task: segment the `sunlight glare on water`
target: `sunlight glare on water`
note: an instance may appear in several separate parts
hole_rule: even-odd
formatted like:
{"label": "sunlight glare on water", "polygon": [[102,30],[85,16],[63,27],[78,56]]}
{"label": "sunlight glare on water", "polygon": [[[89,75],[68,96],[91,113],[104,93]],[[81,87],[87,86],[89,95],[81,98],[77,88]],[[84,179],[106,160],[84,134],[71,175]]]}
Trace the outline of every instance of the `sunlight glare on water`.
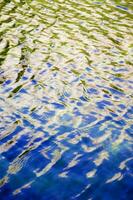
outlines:
{"label": "sunlight glare on water", "polygon": [[0,200],[68,200],[72,199],[81,200],[131,200],[133,187],[133,155],[132,151],[133,117],[133,22],[133,2],[130,0],[99,0],[95,1],[91,0],[0,0],[0,122]]}

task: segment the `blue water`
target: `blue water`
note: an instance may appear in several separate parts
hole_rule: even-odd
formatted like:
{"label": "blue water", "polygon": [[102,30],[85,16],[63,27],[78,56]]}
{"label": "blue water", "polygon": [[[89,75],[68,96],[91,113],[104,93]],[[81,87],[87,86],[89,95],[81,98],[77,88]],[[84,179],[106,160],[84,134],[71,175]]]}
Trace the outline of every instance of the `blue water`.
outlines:
{"label": "blue water", "polygon": [[58,0],[54,1],[41,0],[7,1],[2,0],[0,3],[0,21],[2,25],[0,29],[0,138],[0,200],[105,200],[133,200],[133,142],[132,138],[133,132],[133,96],[132,63],[132,43],[133,39],[132,34],[132,1],[93,1],[89,0],[67,1]]}

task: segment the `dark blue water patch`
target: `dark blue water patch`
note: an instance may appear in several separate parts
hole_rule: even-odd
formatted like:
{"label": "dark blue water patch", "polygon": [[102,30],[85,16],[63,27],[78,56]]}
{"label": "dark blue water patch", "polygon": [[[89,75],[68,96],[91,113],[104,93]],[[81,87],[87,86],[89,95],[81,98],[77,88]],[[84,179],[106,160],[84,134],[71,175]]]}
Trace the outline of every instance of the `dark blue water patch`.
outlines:
{"label": "dark blue water patch", "polygon": [[125,80],[121,78],[116,77],[112,77],[112,81],[113,81],[125,82],[125,84],[126,84]]}
{"label": "dark blue water patch", "polygon": [[[40,193],[41,190],[41,195],[47,197],[47,190],[51,191],[51,194],[55,194],[55,191],[56,193],[62,184],[63,184],[63,188],[62,193],[64,194],[60,195],[62,194],[55,195],[56,198],[58,196],[59,199],[62,199],[62,195],[63,195],[63,199],[67,199],[71,198],[71,197],[74,193],[76,194],[84,185],[85,187],[86,182],[86,178],[80,178],[82,177],[82,173],[79,173],[79,170],[75,169],[77,170],[77,173],[73,167],[72,172],[72,176],[69,176],[69,179],[59,178],[58,175],[60,171],[61,170],[60,166],[62,163],[61,164],[59,160],[54,166],[52,171],[51,169],[47,174],[48,175],[44,175],[39,178],[32,184],[32,189],[33,187],[35,192],[38,196],[38,192]],[[66,188],[65,187],[69,188],[69,192],[68,197],[66,193]],[[86,170],[87,172],[87,164],[84,164],[84,168],[86,168],[85,172]],[[77,186],[78,187],[73,187],[71,186],[75,183]],[[36,187],[39,188],[39,191],[35,190]],[[95,165],[91,162],[92,163],[88,162],[88,164],[92,164]],[[78,173],[79,176],[75,175]],[[80,169],[80,164],[79,167]],[[60,167],[60,170],[59,169]]]}
{"label": "dark blue water patch", "polygon": [[[133,186],[132,182],[133,180],[131,174],[126,174],[128,175],[124,175],[124,177],[121,182],[122,182],[123,187],[124,185],[123,190],[123,196],[124,198],[122,199],[126,200],[129,199],[127,200],[132,200],[132,196]],[[120,193],[121,195],[121,191],[119,191]]]}
{"label": "dark blue water patch", "polygon": [[38,142],[42,140],[42,138],[40,136],[38,139],[37,137],[34,141],[35,145],[37,141]]}
{"label": "dark blue water patch", "polygon": [[42,75],[46,73],[47,71],[48,70],[44,69],[38,73],[41,75]]}
{"label": "dark blue water patch", "polygon": [[[94,160],[88,160],[81,157],[79,162],[78,162],[76,166],[71,166],[73,167],[69,168],[69,174],[68,172],[69,177],[71,177],[76,180],[76,179],[81,180],[81,178],[83,182],[84,182],[86,178],[86,174],[91,171],[95,169],[96,166],[95,165],[93,161]],[[82,168],[82,172],[81,174],[81,170]],[[89,165],[89,169],[88,167]],[[84,173],[84,177],[83,175]]]}
{"label": "dark blue water patch", "polygon": [[119,104],[118,106],[122,109],[125,109],[127,107],[123,104]]}
{"label": "dark blue water patch", "polygon": [[42,118],[43,116],[47,119],[53,117],[55,115],[55,111],[53,110],[46,112],[42,114]]}
{"label": "dark blue water patch", "polygon": [[53,106],[57,109],[64,109],[66,107],[62,104],[58,103],[52,103]]}
{"label": "dark blue water patch", "polygon": [[127,72],[129,70],[127,68],[121,67],[122,68],[118,67],[120,68],[113,68],[112,70],[116,72]]}
{"label": "dark blue water patch", "polygon": [[82,106],[84,104],[81,102],[77,102],[77,106]]}
{"label": "dark blue water patch", "polygon": [[133,107],[129,108],[125,114],[122,116],[125,117],[127,119],[133,119]]}
{"label": "dark blue water patch", "polygon": [[59,97],[59,101],[63,102],[62,103],[67,101],[66,97],[67,97],[71,96],[69,94],[65,92],[64,95],[63,95]]}
{"label": "dark blue water patch", "polygon": [[5,200],[10,199],[8,200],[13,200],[13,197],[11,196],[12,192],[12,189],[9,184],[7,184],[3,186],[0,192],[1,200]]}
{"label": "dark blue water patch", "polygon": [[89,78],[88,80],[87,78],[87,82],[94,82],[94,79]]}
{"label": "dark blue water patch", "polygon": [[59,74],[56,72],[55,72],[53,73],[53,77],[55,77]]}
{"label": "dark blue water patch", "polygon": [[31,73],[32,72],[32,68],[31,67],[27,67],[27,70],[26,68],[27,72]]}
{"label": "dark blue water patch", "polygon": [[42,115],[39,115],[35,112],[33,112],[29,115],[34,119],[35,119],[40,122],[44,124],[47,122],[46,117]]}
{"label": "dark blue water patch", "polygon": [[16,146],[16,151],[18,147],[18,149],[21,148],[19,149],[24,150],[25,146],[28,142],[31,132],[27,132],[26,134],[21,136],[19,140],[17,141]]}
{"label": "dark blue water patch", "polygon": [[24,127],[30,127],[28,128],[34,129],[35,126],[29,121],[26,119],[22,119]]}
{"label": "dark blue water patch", "polygon": [[37,169],[37,172],[39,172],[45,168],[51,161],[51,160],[46,157],[44,157],[44,155],[40,153],[35,150],[34,149],[31,153],[30,151],[30,158],[29,158],[27,163],[26,166],[29,167],[30,172],[31,171],[33,171]]}
{"label": "dark blue water patch", "polygon": [[84,144],[88,147],[92,147],[93,145],[93,144],[92,140],[88,137],[82,137],[82,140],[83,144]]}
{"label": "dark blue water patch", "polygon": [[[46,147],[51,147],[49,151],[48,153],[47,151],[48,155],[49,156],[50,156],[49,158],[51,159],[51,156],[50,151],[53,151],[51,150],[56,149],[57,146],[54,142],[55,138],[56,140],[55,136],[48,136],[50,137],[45,139],[47,140],[44,141],[38,146],[33,150],[32,149],[33,152],[36,151],[38,152],[42,150],[43,149],[48,148]],[[33,145],[34,147],[34,142],[31,146],[31,149]]]}
{"label": "dark blue water patch", "polygon": [[30,82],[34,85],[38,84],[37,83],[37,80],[34,79]]}
{"label": "dark blue water patch", "polygon": [[[121,5],[117,5],[118,1],[114,3],[106,1],[96,0],[95,2],[83,1],[86,5],[77,3],[82,19],[76,18],[75,12],[71,12],[70,19],[63,20],[59,24],[57,20],[51,24],[48,18],[47,12],[52,7],[48,5],[48,10],[44,11],[45,22],[49,21],[49,25],[41,24],[41,17],[39,13],[32,13],[32,8],[26,16],[26,26],[19,23],[9,29],[16,30],[23,35],[18,44],[22,51],[20,57],[17,56],[18,65],[7,67],[3,59],[8,58],[8,50],[13,50],[14,37],[5,38],[8,44],[6,52],[2,53],[2,66],[5,70],[1,83],[5,81],[6,85],[2,86],[2,96],[9,87],[13,87],[10,98],[6,100],[8,94],[3,96],[1,119],[0,137],[3,138],[0,142],[1,147],[0,149],[3,153],[4,161],[0,159],[0,163],[2,163],[1,177],[9,177],[8,183],[6,180],[0,180],[0,184],[5,184],[0,187],[0,200],[39,200],[68,200],[77,199],[86,200],[90,199],[97,200],[128,200],[132,199],[133,181],[132,171],[133,165],[130,159],[132,156],[132,146],[131,139],[133,132],[132,120],[133,116],[130,107],[132,94],[132,82],[125,79],[129,79],[131,62],[126,60],[126,47],[120,48],[122,40],[121,33],[127,39],[130,34],[125,28],[130,26],[130,13],[125,12],[125,8],[116,8],[120,6],[126,7],[126,3]],[[21,76],[23,84],[14,89],[14,78],[23,68],[24,63],[25,76]],[[45,93],[45,88],[40,84],[36,85],[39,80],[41,81],[45,76],[47,84],[43,85],[49,90],[51,94],[56,92],[56,100],[50,95]],[[116,35],[115,42],[110,36],[107,47],[101,45],[108,34],[108,30]],[[55,12],[51,9],[53,18],[58,15],[62,17],[62,8],[58,10],[58,1],[56,1]],[[56,83],[59,81],[59,87],[64,85],[67,91],[60,96],[54,88],[60,89]],[[95,16],[94,23],[82,16],[82,13],[93,18],[94,11],[99,14]],[[35,56],[40,52],[41,53],[38,61],[31,66],[27,66],[28,61],[34,62]],[[17,7],[21,7],[21,3],[25,6],[25,0],[20,3],[15,5],[12,13],[20,11]],[[87,28],[94,29],[94,35],[87,37],[86,32]],[[106,182],[117,174],[121,173],[122,179],[117,178],[111,182]],[[42,92],[38,99],[34,98],[34,89]],[[32,17],[37,20],[35,30],[30,22]],[[65,34],[67,41],[63,41],[59,44],[61,33]],[[83,87],[83,95],[81,90],[80,97],[76,98],[79,87]],[[77,41],[68,34],[72,31],[74,35],[78,33]],[[118,26],[117,22],[121,24],[124,32],[117,30]],[[76,20],[76,23],[70,31],[71,20]],[[76,11],[76,4],[72,3],[69,8]],[[19,193],[13,196],[12,192],[16,189],[21,189]],[[97,59],[101,53],[103,47],[103,59]],[[19,130],[15,132],[16,126],[20,126],[24,130]],[[115,16],[116,20],[111,20],[111,11]],[[58,65],[57,71],[52,71],[52,67]],[[85,109],[89,106],[91,101],[93,105],[88,111]],[[87,177],[87,173],[93,171],[94,175]],[[48,172],[36,174],[46,168]],[[69,82],[66,87],[63,79]],[[8,83],[10,75],[12,78],[12,82]],[[98,34],[103,34],[102,41]],[[102,30],[100,26],[107,28],[107,30]],[[3,22],[8,25],[9,19]],[[75,70],[75,74],[71,72],[71,68]],[[48,38],[42,41],[44,35]],[[125,84],[126,88],[125,90],[121,83]],[[29,187],[28,185],[29,181],[33,181]],[[41,10],[41,5],[32,5],[39,7]],[[30,9],[30,0],[27,8]],[[90,53],[88,50],[87,44],[89,44]],[[68,48],[68,51],[63,51],[64,48]],[[110,11],[105,10],[109,6]],[[33,102],[29,102],[29,99],[33,99]],[[72,127],[78,126],[77,130]],[[48,80],[53,80],[55,84],[51,82]],[[34,103],[39,105],[33,107]],[[10,0],[5,1],[10,4]],[[50,0],[48,4],[54,2]],[[116,59],[112,56],[116,54]],[[101,75],[97,72],[101,70]],[[10,109],[10,105],[15,105]],[[110,45],[113,41],[113,47]],[[30,45],[27,49],[28,42]],[[104,22],[100,19],[104,18]],[[95,57],[95,53],[99,55]],[[30,98],[26,98],[27,94]],[[2,10],[4,13],[4,6]],[[94,87],[90,85],[93,83]]]}
{"label": "dark blue water patch", "polygon": [[0,75],[2,75],[3,74],[4,76],[4,72],[1,68],[0,71]]}
{"label": "dark blue water patch", "polygon": [[3,112],[4,111],[1,107],[0,110],[0,112]]}
{"label": "dark blue water patch", "polygon": [[0,127],[0,129],[1,133],[6,130],[5,127]]}
{"label": "dark blue water patch", "polygon": [[92,70],[90,67],[86,67],[86,71],[89,72]]}
{"label": "dark blue water patch", "polygon": [[108,99],[110,99],[110,95],[105,94],[102,96]]}
{"label": "dark blue water patch", "polygon": [[70,103],[70,104],[74,104],[75,102],[75,100],[71,100]]}
{"label": "dark blue water patch", "polygon": [[[9,182],[10,181],[8,185],[9,185],[9,188],[13,191],[17,189],[27,183],[33,180],[34,178],[35,180],[35,175],[33,171],[29,170],[31,169],[29,168],[25,166],[18,172],[16,173],[18,174],[11,174],[9,178],[10,178]],[[22,177],[24,178],[21,178]]]}
{"label": "dark blue water patch", "polygon": [[16,119],[14,116],[7,116],[7,119],[9,119],[14,122]]}
{"label": "dark blue water patch", "polygon": [[97,116],[97,112],[93,111],[91,111],[90,114]]}
{"label": "dark blue water patch", "polygon": [[11,90],[14,88],[10,87],[6,89],[4,89],[4,93],[8,93],[9,91],[13,91]]}
{"label": "dark blue water patch", "polygon": [[52,64],[48,62],[47,63],[48,68],[51,68],[52,66]]}
{"label": "dark blue water patch", "polygon": [[39,126],[35,128],[34,131],[35,133],[39,132],[43,132],[46,137],[50,134],[46,131],[45,131],[43,126]]}
{"label": "dark blue water patch", "polygon": [[49,103],[49,98],[47,98],[46,96],[42,98],[41,102],[45,104],[49,104],[50,102]]}
{"label": "dark blue water patch", "polygon": [[120,59],[119,64],[124,64],[125,63],[122,59],[121,61]]}
{"label": "dark blue water patch", "polygon": [[58,125],[55,123],[52,124],[48,126],[48,128],[52,128],[52,129],[56,127]]}
{"label": "dark blue water patch", "polygon": [[[105,199],[112,200],[117,199],[126,200],[128,200],[126,199],[132,200],[130,199],[129,198],[129,195],[126,194],[127,188],[126,189],[123,183],[123,181],[119,181],[119,185],[116,180],[115,182],[113,182],[109,184],[102,185],[101,187],[95,185],[93,188],[93,190],[94,192],[94,189],[95,186],[96,188],[95,194],[93,193],[92,198],[95,200],[100,199],[107,200]],[[118,192],[113,192],[116,191]],[[131,198],[131,195],[130,197]]]}
{"label": "dark blue water patch", "polygon": [[1,142],[5,143],[6,142],[11,139],[14,135],[16,135],[24,129],[24,128],[18,125],[13,132],[12,131],[9,135],[5,136],[2,140],[1,138]]}
{"label": "dark blue water patch", "polygon": [[96,103],[98,108],[101,109],[103,109],[107,106],[111,106],[113,104],[111,102],[106,100],[102,100],[102,101]]}
{"label": "dark blue water patch", "polygon": [[[93,197],[97,199],[97,198],[99,194],[99,190],[102,191],[104,187],[108,174],[112,173],[112,177],[117,170],[117,166],[120,164],[120,160],[116,162],[115,161],[116,168],[115,166],[115,170],[112,171],[112,165],[113,161],[111,164],[109,162],[110,169],[106,171],[107,166],[107,162],[103,162],[103,168],[98,168],[95,177],[90,179],[89,180],[85,178],[85,173],[89,171],[86,170],[88,169],[88,165],[90,166],[89,170],[91,169],[95,169],[95,165],[90,160],[89,162],[82,165],[82,161],[85,160],[86,163],[86,155],[83,156],[85,156],[83,160],[81,156],[80,158],[79,166],[76,170],[76,167],[73,167],[69,170],[68,175],[69,173],[69,178],[63,179],[65,178],[58,178],[58,175],[61,170],[61,169],[65,167],[62,162],[58,161],[54,166],[47,174],[48,175],[44,175],[39,178],[35,179],[35,181],[31,186],[31,188],[28,188],[23,190],[26,198],[26,194],[32,194],[35,198],[35,196],[41,199],[44,197],[44,199],[50,198],[55,196],[58,199],[71,199],[72,196],[75,195],[84,189],[88,182],[92,184],[90,188],[82,194],[79,198],[84,199],[88,199],[89,196]],[[65,161],[68,163],[71,156],[71,160],[74,156],[73,153],[76,148],[72,149],[71,148],[69,149],[72,150],[67,152],[69,160],[68,161],[66,155],[63,155]],[[100,197],[101,197],[101,200],[103,196],[105,197],[111,196],[110,193],[107,193],[107,196],[105,195],[104,190]],[[62,190],[62,192],[57,194],[56,192],[60,189],[61,185],[63,185]],[[69,191],[66,195],[66,189],[70,190]],[[81,174],[81,169],[83,167],[84,169]],[[91,155],[93,159],[94,154],[92,153]],[[98,170],[102,171],[99,175]],[[49,191],[51,195],[49,197]],[[99,152],[96,152],[96,156],[97,154]],[[101,152],[101,149],[98,151]],[[21,196],[24,193],[22,192]],[[88,158],[90,157],[89,155]],[[74,185],[75,187],[72,186]]]}
{"label": "dark blue water patch", "polygon": [[[110,200],[117,199],[121,199],[121,191],[115,195],[115,192],[113,195],[109,190],[106,194],[106,188],[112,191],[118,191],[111,188],[113,184],[119,185],[117,181],[113,181],[112,183],[104,183],[111,178],[118,172],[117,167],[119,166],[120,162],[120,160],[113,160],[113,158],[110,158],[110,160],[104,160],[102,164],[98,167],[97,168],[96,176],[94,178],[91,187],[81,195],[78,199],[88,199],[88,195],[90,198],[90,196],[94,199],[112,199]],[[119,183],[121,183],[120,181]],[[122,195],[123,197],[123,194]]]}
{"label": "dark blue water patch", "polygon": [[6,80],[3,84],[4,88],[7,84],[8,85],[13,81],[11,80]]}
{"label": "dark blue water patch", "polygon": [[121,97],[116,95],[115,94],[113,98],[115,99],[113,100],[120,101],[121,99]]}
{"label": "dark blue water patch", "polygon": [[119,95],[122,96],[125,94],[121,91],[116,89],[110,88],[105,88],[108,90],[113,94]]}
{"label": "dark blue water patch", "polygon": [[14,113],[11,115],[15,116],[16,119],[21,119],[21,115]]}
{"label": "dark blue water patch", "polygon": [[25,107],[21,108],[20,112],[22,112],[24,114],[28,114],[29,112],[29,107]]}
{"label": "dark blue water patch", "polygon": [[0,164],[1,168],[0,173],[0,179],[2,179],[5,175],[7,171],[9,166],[9,162],[4,156],[0,155]]}
{"label": "dark blue water patch", "polygon": [[110,132],[112,132],[112,136],[119,137],[120,133],[121,135],[121,130],[117,129],[115,129]]}
{"label": "dark blue water patch", "polygon": [[85,96],[81,96],[80,99],[81,101],[86,102],[88,101],[86,97]]}
{"label": "dark blue water patch", "polygon": [[[96,180],[96,182],[98,182],[102,181],[101,186],[105,185],[105,182],[112,178],[115,174],[116,173],[118,172],[118,169],[117,169],[120,164],[120,160],[112,160],[112,158],[111,156],[109,161],[105,159],[103,161],[101,165],[99,166],[98,167],[96,175],[97,175]],[[106,169],[105,167],[106,165]]]}
{"label": "dark blue water patch", "polygon": [[97,147],[97,148],[90,152],[88,152],[88,159],[89,159],[93,160],[97,158],[97,155],[101,153],[101,151],[105,150],[104,149],[104,145],[103,144],[98,146]]}
{"label": "dark blue water patch", "polygon": [[23,148],[27,143],[28,136],[24,135],[25,136],[21,136],[21,137],[14,146],[13,146],[7,151],[1,154],[8,160],[8,162],[12,162],[18,155],[20,155],[23,150]]}
{"label": "dark blue water patch", "polygon": [[123,113],[123,110],[119,109],[118,108],[117,113]]}
{"label": "dark blue water patch", "polygon": [[120,126],[121,126],[121,127],[126,125],[126,122],[122,119],[118,120],[112,120],[113,122]]}
{"label": "dark blue water patch", "polygon": [[[132,159],[126,162],[126,170],[127,168],[130,175],[133,173],[133,157]],[[125,173],[125,175],[126,175],[126,174]],[[133,188],[133,185],[132,186]]]}
{"label": "dark blue water patch", "polygon": [[100,131],[100,126],[98,125],[93,126],[95,127],[90,128],[88,132],[89,132],[89,136],[94,137],[92,138],[96,138],[102,136],[103,136],[107,128],[103,129],[105,130]]}
{"label": "dark blue water patch", "polygon": [[[96,127],[98,125],[102,125],[104,123],[108,121],[112,121],[112,117],[107,115],[107,116],[104,117],[104,119],[97,122]],[[113,125],[110,126],[113,127]]]}
{"label": "dark blue water patch", "polygon": [[92,94],[98,94],[98,92],[95,88],[91,88],[87,90],[87,93]]}
{"label": "dark blue water patch", "polygon": [[28,91],[26,89],[22,88],[23,89],[20,89],[19,93],[24,94],[28,94]]}
{"label": "dark blue water patch", "polygon": [[[123,10],[127,11],[129,9],[126,7],[117,5],[116,7]],[[123,62],[122,61],[122,63],[123,63]]]}
{"label": "dark blue water patch", "polygon": [[[45,178],[41,177],[36,180],[32,185],[30,189],[28,189],[28,191],[27,195],[28,197],[28,193],[32,195],[30,196],[34,198],[32,199],[38,199],[38,198],[42,200],[48,200],[46,199],[53,200],[51,199],[56,200],[57,200],[59,196],[60,198],[61,196],[61,192],[60,195],[58,189],[57,191],[58,187],[59,184],[57,179],[55,182],[55,179],[51,176],[45,176]],[[35,189],[38,188],[38,190]]]}
{"label": "dark blue water patch", "polygon": [[66,97],[70,97],[71,95],[71,94],[65,91],[63,95]]}
{"label": "dark blue water patch", "polygon": [[131,152],[132,147],[133,147],[131,143],[129,145],[129,141],[126,139],[124,139],[120,145],[118,145],[116,149],[110,149],[110,155],[113,159],[114,157],[114,162],[115,162],[114,164],[118,162],[122,162],[129,158],[132,158],[132,150]]}
{"label": "dark blue water patch", "polygon": [[118,114],[114,113],[115,112],[110,112],[110,114],[113,118],[118,117]]}
{"label": "dark blue water patch", "polygon": [[132,137],[133,137],[133,126],[132,124],[129,128],[125,129],[126,133]]}
{"label": "dark blue water patch", "polygon": [[22,79],[24,81],[28,80],[29,78],[27,76],[23,76]]}

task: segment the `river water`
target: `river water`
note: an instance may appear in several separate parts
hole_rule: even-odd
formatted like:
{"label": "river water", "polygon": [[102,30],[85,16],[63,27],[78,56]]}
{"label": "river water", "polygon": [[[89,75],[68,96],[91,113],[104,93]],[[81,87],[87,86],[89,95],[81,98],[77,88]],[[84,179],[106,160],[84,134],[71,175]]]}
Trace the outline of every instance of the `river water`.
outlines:
{"label": "river water", "polygon": [[131,0],[15,0],[0,0],[0,105],[0,200],[70,200],[74,199],[79,200],[128,200],[132,199],[133,182],[133,155],[132,151],[133,117],[133,71],[132,66],[133,56],[133,17],[132,13],[133,9],[133,4]]}

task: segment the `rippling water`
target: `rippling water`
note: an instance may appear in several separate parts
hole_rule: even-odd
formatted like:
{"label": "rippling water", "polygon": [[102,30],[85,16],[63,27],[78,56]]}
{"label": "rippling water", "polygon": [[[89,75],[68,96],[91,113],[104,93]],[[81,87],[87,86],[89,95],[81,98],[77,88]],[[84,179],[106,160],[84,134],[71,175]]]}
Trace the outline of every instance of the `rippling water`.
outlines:
{"label": "rippling water", "polygon": [[44,200],[68,200],[72,199],[83,200],[130,200],[132,195],[133,185],[133,155],[132,151],[133,117],[133,71],[132,67],[133,53],[133,23],[132,19],[133,4],[131,0],[98,0],[96,1],[90,0],[0,0],[0,93],[0,200],[33,200],[37,199]]}

